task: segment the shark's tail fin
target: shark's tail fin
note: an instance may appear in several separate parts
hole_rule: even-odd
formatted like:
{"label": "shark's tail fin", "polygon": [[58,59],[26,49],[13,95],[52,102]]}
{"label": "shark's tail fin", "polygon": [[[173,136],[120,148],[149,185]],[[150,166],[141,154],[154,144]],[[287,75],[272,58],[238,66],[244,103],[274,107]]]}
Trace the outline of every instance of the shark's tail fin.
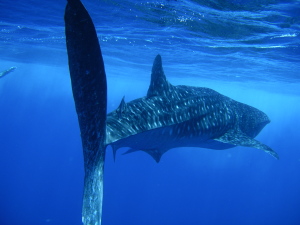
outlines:
{"label": "shark's tail fin", "polygon": [[94,25],[87,11],[79,0],[68,0],[65,12],[65,28],[69,66],[73,95],[77,112],[81,135],[84,157],[84,165],[85,173],[84,188],[83,205],[82,220],[84,224],[101,224],[102,199],[103,195],[103,172],[105,155],[106,121],[107,91],[106,76],[101,52],[97,36]]}

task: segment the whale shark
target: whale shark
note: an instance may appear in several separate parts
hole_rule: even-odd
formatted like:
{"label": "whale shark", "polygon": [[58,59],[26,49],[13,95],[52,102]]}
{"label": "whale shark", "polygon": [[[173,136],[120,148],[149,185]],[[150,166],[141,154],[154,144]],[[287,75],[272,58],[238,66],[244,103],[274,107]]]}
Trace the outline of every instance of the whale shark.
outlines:
{"label": "whale shark", "polygon": [[150,85],[146,96],[126,103],[123,98],[118,108],[107,115],[106,130],[106,144],[112,146],[115,155],[118,148],[125,147],[131,148],[127,153],[141,150],[149,154],[158,163],[162,155],[167,151],[173,148],[182,147],[196,147],[220,150],[231,148],[237,146],[251,147],[263,150],[276,158],[279,158],[277,153],[266,145],[254,139],[264,127],[270,121],[267,115],[261,111],[251,106],[241,103],[223,95],[211,89],[203,87],[195,87],[182,85],[174,86],[168,82],[164,73],[161,56],[157,55],[153,64]]}
{"label": "whale shark", "polygon": [[12,72],[17,68],[15,67],[10,67],[10,68],[5,70],[1,72],[0,73],[0,78],[1,78]]}
{"label": "whale shark", "polygon": [[101,225],[103,193],[103,177],[106,147],[111,144],[115,158],[117,150],[123,147],[129,147],[127,154],[137,151],[143,151],[149,154],[158,163],[163,154],[172,148],[183,147],[195,147],[222,150],[239,146],[251,147],[262,150],[278,159],[278,154],[268,146],[254,139],[270,121],[267,115],[254,107],[236,101],[209,88],[180,85],[172,85],[165,76],[160,55],[156,56],[153,64],[150,84],[146,96],[126,103],[124,97],[117,109],[107,114],[107,86],[105,69],[101,50],[94,25],[90,16],[80,0],[68,0],[65,12],[65,30],[68,60],[73,96],[78,119],[81,136],[84,159],[84,168],[85,172],[82,214],[82,220],[83,224]]}

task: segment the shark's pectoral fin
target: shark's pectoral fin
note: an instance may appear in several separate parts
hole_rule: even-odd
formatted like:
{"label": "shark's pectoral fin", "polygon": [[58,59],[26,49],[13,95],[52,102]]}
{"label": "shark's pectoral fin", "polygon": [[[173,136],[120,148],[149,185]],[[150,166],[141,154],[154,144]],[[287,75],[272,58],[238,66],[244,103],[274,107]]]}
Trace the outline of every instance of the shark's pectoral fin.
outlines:
{"label": "shark's pectoral fin", "polygon": [[279,159],[279,157],[277,153],[269,147],[266,145],[248,136],[241,131],[239,130],[232,129],[228,131],[225,134],[218,138],[216,138],[213,140],[219,141],[223,143],[231,144],[233,145],[240,146],[251,147],[262,150],[271,155],[277,159]]}
{"label": "shark's pectoral fin", "polygon": [[147,153],[151,156],[152,156],[154,160],[158,163],[159,163],[162,156],[166,151],[165,150],[157,149],[143,149],[139,150],[131,148],[124,153],[122,154],[127,154],[138,151],[143,151]]}

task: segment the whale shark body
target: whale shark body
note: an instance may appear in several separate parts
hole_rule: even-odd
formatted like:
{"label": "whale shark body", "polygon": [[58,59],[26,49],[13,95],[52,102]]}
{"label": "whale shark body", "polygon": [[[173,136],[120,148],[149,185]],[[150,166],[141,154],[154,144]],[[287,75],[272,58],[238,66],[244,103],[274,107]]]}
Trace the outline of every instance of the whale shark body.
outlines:
{"label": "whale shark body", "polygon": [[254,139],[264,126],[270,122],[266,114],[255,108],[245,104],[238,102],[215,91],[209,88],[185,86],[184,85],[174,86],[168,82],[163,70],[161,56],[159,55],[155,58],[153,66],[150,85],[146,97],[140,98],[127,103],[122,99],[120,106],[114,111],[107,115],[107,122],[106,143],[112,146],[114,153],[121,147],[130,147],[128,153],[140,150],[144,151],[153,157],[157,163],[163,154],[170,149],[178,147],[197,147],[220,150],[240,146],[252,147],[263,150],[278,159],[277,153],[267,146]]}
{"label": "whale shark body", "polygon": [[106,146],[111,145],[115,156],[117,150],[122,147],[129,147],[128,153],[141,150],[152,156],[156,162],[159,162],[163,154],[170,149],[178,147],[196,147],[221,150],[239,146],[251,147],[263,150],[278,159],[277,153],[264,144],[254,139],[264,127],[270,121],[266,114],[255,108],[236,101],[209,88],[185,86],[184,85],[174,86],[168,82],[163,70],[161,56],[157,55],[153,63],[150,85],[146,96],[126,103],[123,98],[118,109],[106,115],[107,103],[107,87],[105,70],[101,51],[94,25],[87,11],[79,0],[69,0],[65,12],[66,39],[72,88],[81,134],[84,157],[84,164],[85,172],[82,217],[83,224],[101,224],[102,203],[103,195],[103,172]]}

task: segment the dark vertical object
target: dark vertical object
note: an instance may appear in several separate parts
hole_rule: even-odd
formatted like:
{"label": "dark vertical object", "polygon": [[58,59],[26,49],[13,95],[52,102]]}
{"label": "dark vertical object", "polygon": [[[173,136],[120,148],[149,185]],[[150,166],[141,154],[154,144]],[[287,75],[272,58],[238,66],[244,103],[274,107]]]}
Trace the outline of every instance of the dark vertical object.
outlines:
{"label": "dark vertical object", "polygon": [[65,12],[65,29],[70,72],[73,94],[80,127],[83,150],[85,174],[83,203],[82,220],[85,225],[89,224],[96,225],[101,224],[102,199],[103,195],[103,172],[105,155],[106,121],[107,93],[106,75],[100,47],[94,25],[87,11],[79,0],[68,0]]}

